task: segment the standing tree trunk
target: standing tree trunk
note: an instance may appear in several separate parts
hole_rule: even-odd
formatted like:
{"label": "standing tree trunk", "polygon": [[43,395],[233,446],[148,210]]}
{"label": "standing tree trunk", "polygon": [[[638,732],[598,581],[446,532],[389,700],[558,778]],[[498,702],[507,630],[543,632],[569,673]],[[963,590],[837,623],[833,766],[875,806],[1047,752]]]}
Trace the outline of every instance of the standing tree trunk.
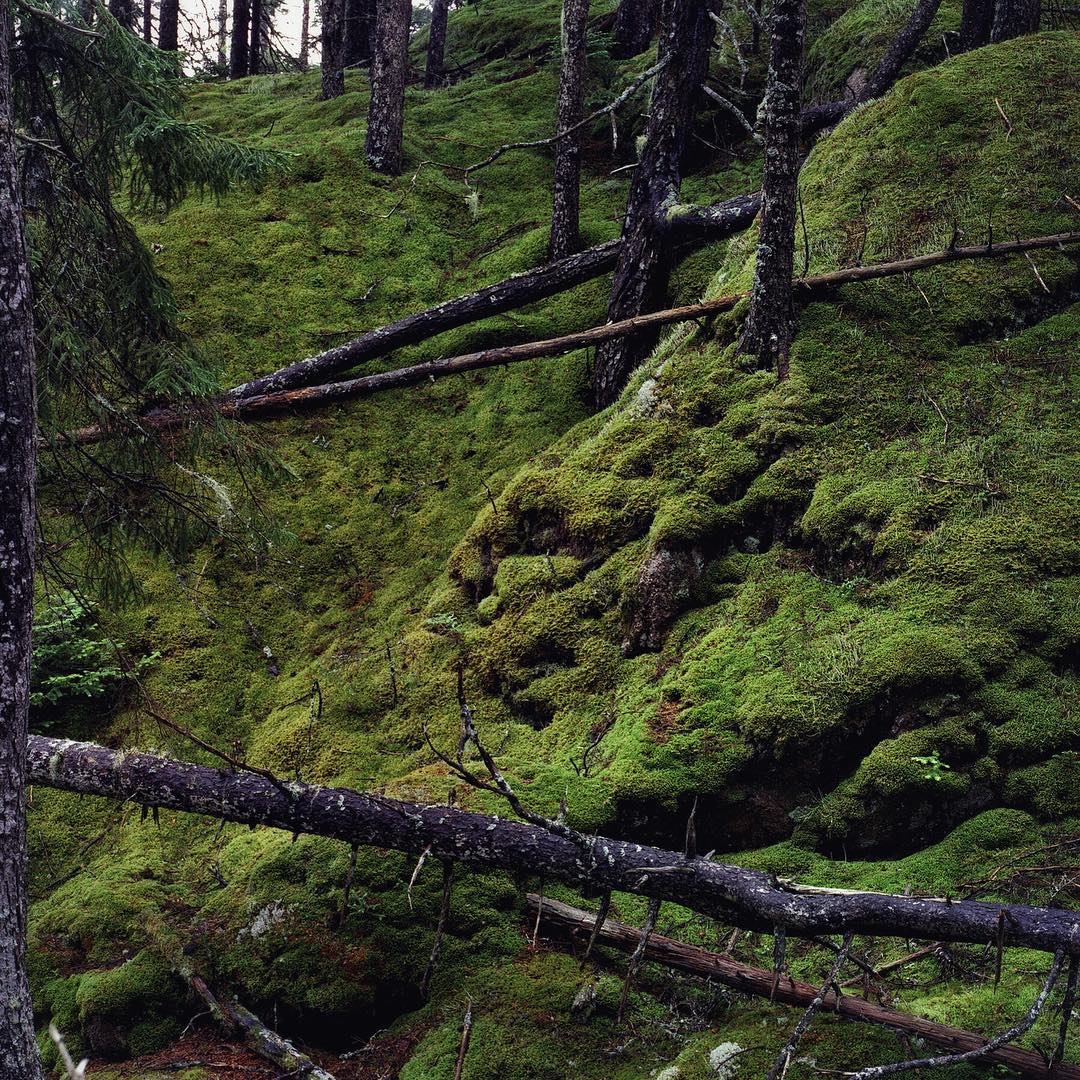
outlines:
{"label": "standing tree trunk", "polygon": [[26,966],[27,869],[26,864],[26,752],[33,602],[36,444],[35,361],[31,289],[17,170],[11,75],[11,6],[0,4],[0,358],[0,527],[0,1002],[0,1080],[41,1080]]}
{"label": "standing tree trunk", "polygon": [[252,75],[256,75],[262,73],[264,4],[262,0],[251,0],[249,59],[248,73]]}
{"label": "standing tree trunk", "polygon": [[346,68],[353,67],[371,59],[372,53],[372,43],[376,18],[376,0],[342,0],[344,7],[344,54],[343,63]]}
{"label": "standing tree trunk", "polygon": [[657,27],[659,0],[620,0],[615,16],[613,31],[616,43],[614,54],[620,58],[628,58],[640,54],[648,48]]}
{"label": "standing tree trunk", "polygon": [[[579,225],[582,130],[555,142],[554,193],[549,257],[553,262],[577,251],[580,245]],[[557,114],[557,132],[562,133],[580,123],[583,113],[587,63],[586,47],[589,0],[564,0],[562,22],[562,64]]]}
{"label": "standing tree trunk", "polygon": [[[657,307],[663,299],[669,278],[671,257],[665,209],[677,201],[681,180],[680,162],[704,77],[712,36],[705,0],[665,0],[660,36],[659,59],[666,62],[656,77],[646,132],[646,142],[630,188],[622,232],[622,243],[608,308],[608,321],[619,321]],[[598,347],[593,374],[594,403],[601,408],[615,401],[631,371],[657,342],[657,331],[628,336]]]}
{"label": "standing tree trunk", "polygon": [[344,8],[345,0],[322,0],[321,11],[322,32],[321,37],[321,100],[331,100],[344,93],[344,67],[343,60],[344,38]]}
{"label": "standing tree trunk", "polygon": [[161,0],[159,12],[159,28],[158,47],[164,51],[176,51],[178,47],[179,0]]}
{"label": "standing tree trunk", "polygon": [[135,19],[134,0],[108,0],[108,10],[121,26],[134,32]]}
{"label": "standing tree trunk", "polygon": [[302,9],[299,55],[298,59],[300,70],[306,72],[309,66],[310,44],[310,0],[303,0]]}
{"label": "standing tree trunk", "polygon": [[410,0],[384,0],[378,5],[371,71],[371,94],[366,141],[366,158],[373,170],[389,175],[399,175],[402,167],[405,91],[411,6]]}
{"label": "standing tree trunk", "polygon": [[433,0],[427,53],[425,79],[425,89],[435,89],[442,82],[445,46],[448,18],[449,0]]}
{"label": "standing tree trunk", "polygon": [[152,0],[143,0],[142,13],[142,32],[143,40],[148,43],[152,43],[153,38],[152,19]]}
{"label": "standing tree trunk", "polygon": [[1008,40],[1015,37],[1038,32],[1041,24],[1041,0],[997,0],[991,38],[994,43]]}
{"label": "standing tree trunk", "polygon": [[250,8],[250,0],[232,0],[232,32],[229,63],[229,77],[234,80],[248,75],[248,32]]}
{"label": "standing tree trunk", "polygon": [[794,255],[797,188],[800,167],[801,85],[805,24],[805,0],[774,0],[771,34],[771,56],[764,105],[765,158],[762,189],[762,204],[754,281],[749,313],[741,345],[742,350],[757,357],[763,366],[774,366],[779,378],[786,378],[793,327],[792,280]]}
{"label": "standing tree trunk", "polygon": [[994,0],[964,0],[960,33],[960,51],[968,51],[986,45],[990,40],[994,11]]}
{"label": "standing tree trunk", "polygon": [[217,15],[217,62],[221,72],[226,72],[228,64],[228,0],[219,0]]}

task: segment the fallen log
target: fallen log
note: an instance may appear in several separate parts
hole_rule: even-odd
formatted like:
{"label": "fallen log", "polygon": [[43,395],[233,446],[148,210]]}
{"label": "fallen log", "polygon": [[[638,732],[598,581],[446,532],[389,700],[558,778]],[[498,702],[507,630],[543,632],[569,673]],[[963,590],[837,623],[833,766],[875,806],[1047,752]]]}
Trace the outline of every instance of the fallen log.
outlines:
{"label": "fallen log", "polygon": [[192,975],[188,981],[192,988],[206,1004],[215,1020],[230,1030],[236,1032],[254,1053],[273,1064],[286,1075],[307,1080],[335,1080],[332,1074],[318,1066],[308,1057],[295,1048],[293,1044],[267,1027],[252,1013],[236,1001],[229,1003],[218,998],[201,978]]}
{"label": "fallen log", "polygon": [[1019,945],[1046,952],[1080,955],[1080,913],[1060,909],[815,888],[781,880],[772,875],[635,843],[596,836],[562,835],[540,826],[447,807],[416,804],[350,790],[289,782],[248,770],[226,771],[134,751],[115,751],[95,744],[31,736],[27,745],[27,783],[211,816],[220,820],[267,826],[418,855],[427,849],[437,858],[547,878],[599,890],[612,889],[674,902],[745,929],[773,932],[780,926],[794,936],[809,937],[845,932],[984,944]]}
{"label": "fallen log", "polygon": [[[738,293],[695,304],[652,312],[555,338],[498,347],[375,374],[299,389],[254,395],[219,403],[220,413],[236,421],[251,422],[273,416],[321,408],[388,390],[413,386],[450,375],[544,357],[561,355],[642,330],[703,318],[730,311],[749,294]],[[909,273],[956,261],[1001,257],[1042,248],[1062,247],[1080,242],[1080,231],[994,244],[950,248],[907,259],[854,267],[797,279],[792,283],[797,297],[806,300],[832,288]],[[181,425],[190,417],[184,410],[160,409],[143,415],[138,422],[143,427],[161,431]],[[80,445],[92,444],[116,434],[110,429],[94,426],[65,433],[64,441]]]}
{"label": "fallen log", "polygon": [[[794,1006],[808,1006],[820,991],[816,987],[783,977],[777,982],[773,971],[756,968],[695,946],[653,933],[645,945],[645,959],[685,973],[710,979],[740,992]],[[968,1052],[986,1044],[986,1039],[974,1032],[947,1026],[857,997],[843,996],[837,1001],[835,993],[828,994],[823,1008],[846,1019],[880,1025],[920,1038],[951,1051]],[[1005,1045],[985,1055],[985,1061],[1008,1066],[1024,1076],[1046,1080],[1080,1080],[1080,1066],[1060,1062],[1050,1069],[1040,1053]],[[594,929],[595,914],[544,897],[540,920],[550,933],[586,940]],[[597,932],[596,942],[631,955],[641,942],[640,929],[608,918]],[[526,906],[531,920],[540,910],[540,896],[529,893]]]}

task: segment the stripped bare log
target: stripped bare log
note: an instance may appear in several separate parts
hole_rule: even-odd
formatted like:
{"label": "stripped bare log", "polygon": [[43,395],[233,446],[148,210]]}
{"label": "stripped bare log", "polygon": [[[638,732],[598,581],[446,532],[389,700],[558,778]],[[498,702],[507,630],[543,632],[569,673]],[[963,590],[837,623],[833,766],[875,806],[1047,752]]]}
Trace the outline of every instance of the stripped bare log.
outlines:
{"label": "stripped bare log", "polygon": [[[646,950],[646,959],[677,971],[709,979],[743,993],[768,999],[772,990],[773,972],[740,963],[698,947],[653,934]],[[987,1040],[975,1032],[950,1027],[882,1005],[855,997],[842,996],[837,1000],[834,992],[821,1006],[845,1019],[875,1024],[914,1036],[955,1052],[964,1052],[985,1047]],[[1011,1046],[1001,1046],[985,1054],[983,1059],[988,1063],[1004,1065],[1033,1080],[1080,1080],[1080,1065],[1058,1063],[1049,1067],[1040,1053]],[[543,922],[549,933],[579,937],[592,933],[594,914],[548,898],[544,903]],[[636,948],[641,932],[631,925],[608,919],[599,933],[597,944],[629,953]],[[808,1006],[818,994],[817,987],[785,978],[777,986],[775,1000],[784,1005]],[[527,899],[527,908],[530,914],[536,905],[536,898],[531,893]]]}
{"label": "stripped bare log", "polygon": [[817,888],[777,879],[773,875],[640,844],[595,836],[585,846],[543,827],[447,807],[416,804],[346,789],[271,780],[250,772],[229,772],[134,751],[115,751],[94,744],[32,736],[27,741],[28,780],[36,784],[281,829],[416,854],[430,846],[433,856],[515,873],[532,874],[592,889],[613,889],[671,901],[745,929],[773,932],[780,925],[799,938],[848,932],[984,944],[997,940],[1000,913],[1005,910],[1004,944],[1080,956],[1080,913],[1059,909]]}
{"label": "stripped bare log", "polygon": [[199,976],[191,976],[188,981],[192,988],[206,1004],[214,1018],[220,1023],[239,1034],[245,1043],[254,1053],[273,1064],[285,1074],[310,1080],[334,1080],[333,1075],[320,1067],[291,1043],[267,1027],[252,1013],[236,1001],[228,1002],[216,996]]}
{"label": "stripped bare log", "polygon": [[[733,309],[747,294],[739,293],[695,304],[657,311],[554,338],[485,350],[352,379],[294,390],[219,401],[218,409],[224,415],[241,423],[338,404],[384,391],[423,384],[450,375],[544,357],[561,355],[632,333],[724,313]],[[796,279],[792,284],[797,299],[804,302],[836,287],[906,274],[952,262],[1006,256],[1044,248],[1060,248],[1080,242],[1080,231],[997,244],[950,248],[907,259],[855,267]],[[141,415],[133,426],[160,431],[183,425],[192,415],[183,409],[164,408]],[[96,443],[115,434],[113,430],[94,426],[66,433],[65,440],[80,445]]]}

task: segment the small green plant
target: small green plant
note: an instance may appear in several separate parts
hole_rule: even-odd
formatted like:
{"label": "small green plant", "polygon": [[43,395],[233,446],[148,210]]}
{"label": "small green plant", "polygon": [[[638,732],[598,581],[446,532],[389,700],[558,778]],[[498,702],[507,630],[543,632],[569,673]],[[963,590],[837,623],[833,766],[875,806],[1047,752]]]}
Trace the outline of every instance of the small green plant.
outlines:
{"label": "small green plant", "polygon": [[949,765],[943,762],[936,750],[932,750],[928,755],[920,756],[912,756],[911,760],[920,765],[925,767],[922,777],[923,780],[939,782],[945,778],[945,773],[951,769]]}

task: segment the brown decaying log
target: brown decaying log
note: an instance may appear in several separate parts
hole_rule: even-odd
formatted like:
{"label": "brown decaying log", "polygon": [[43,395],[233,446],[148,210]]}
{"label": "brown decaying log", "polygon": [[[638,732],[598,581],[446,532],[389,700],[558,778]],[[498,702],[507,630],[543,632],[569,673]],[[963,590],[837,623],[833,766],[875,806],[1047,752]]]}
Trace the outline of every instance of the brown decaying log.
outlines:
{"label": "brown decaying log", "polygon": [[[245,422],[322,407],[360,398],[382,391],[423,384],[445,376],[544,357],[561,355],[631,333],[728,312],[748,295],[739,293],[687,306],[657,311],[559,337],[490,349],[319,386],[218,402],[219,412],[233,419]],[[1005,256],[1042,248],[1061,247],[1080,242],[1080,231],[998,244],[951,248],[904,260],[860,266],[794,280],[793,287],[797,298],[804,300],[835,287],[910,273],[950,262]],[[164,409],[142,415],[138,422],[147,429],[164,430],[184,424],[191,415],[181,410]],[[114,432],[95,426],[66,433],[65,440],[81,445],[91,444],[113,436]]]}
{"label": "brown decaying log", "polygon": [[[652,934],[646,949],[645,958],[677,971],[709,979],[743,993],[768,999],[773,990],[774,975],[772,971],[753,967],[661,935]],[[975,1032],[950,1027],[856,997],[845,996],[837,1003],[834,993],[827,998],[824,1009],[845,1019],[882,1025],[920,1038],[951,1051],[971,1051],[983,1046],[987,1040]],[[1024,1076],[1046,1080],[1080,1080],[1080,1066],[1060,1063],[1049,1070],[1042,1054],[1006,1045],[988,1054],[984,1060],[990,1063],[1006,1065]],[[585,939],[593,929],[594,915],[558,901],[544,899],[541,924],[549,930]],[[597,943],[631,954],[641,941],[640,929],[608,918],[599,932]],[[818,988],[784,977],[776,985],[774,1001],[787,1005],[808,1006],[819,992]],[[539,897],[530,893],[526,902],[530,917],[536,912]]]}
{"label": "brown decaying log", "polygon": [[226,1002],[216,997],[203,980],[197,976],[191,976],[188,981],[193,990],[200,996],[218,1022],[239,1033],[245,1043],[253,1052],[276,1066],[289,1076],[303,1077],[307,1080],[336,1080],[333,1076],[295,1048],[291,1043],[267,1027],[252,1013],[237,1002]]}
{"label": "brown decaying log", "polygon": [[247,771],[230,772],[133,751],[115,751],[94,744],[32,736],[27,741],[28,780],[38,785],[207,815],[216,819],[267,826],[418,855],[429,847],[433,856],[476,866],[534,875],[592,889],[612,889],[675,902],[733,925],[773,933],[778,926],[801,938],[845,932],[986,944],[997,940],[1000,929],[1005,944],[1080,955],[1080,913],[1059,909],[824,889],[782,881],[769,874],[625,841],[599,837],[572,839],[535,825],[447,807],[411,803],[345,789],[282,781]]}

